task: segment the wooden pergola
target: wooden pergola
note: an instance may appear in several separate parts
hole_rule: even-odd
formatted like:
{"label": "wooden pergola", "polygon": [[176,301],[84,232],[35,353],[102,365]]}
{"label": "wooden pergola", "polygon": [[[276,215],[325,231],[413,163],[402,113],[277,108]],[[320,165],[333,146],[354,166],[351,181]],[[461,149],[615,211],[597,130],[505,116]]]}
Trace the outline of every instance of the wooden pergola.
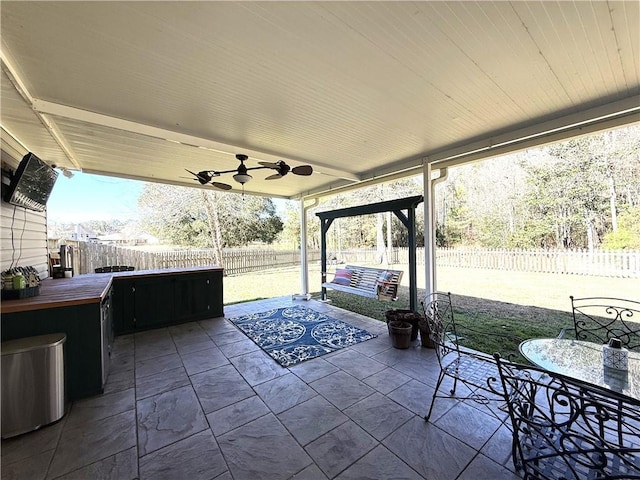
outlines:
{"label": "wooden pergola", "polygon": [[[410,309],[416,311],[418,303],[417,296],[416,243],[416,207],[424,201],[424,197],[420,195],[399,199],[390,200],[362,206],[351,207],[316,213],[321,222],[321,266],[322,284],[327,281],[327,268],[326,235],[334,219],[338,218],[351,217],[392,211],[408,230],[409,269],[410,297]],[[326,288],[322,286],[322,300],[326,300]]]}

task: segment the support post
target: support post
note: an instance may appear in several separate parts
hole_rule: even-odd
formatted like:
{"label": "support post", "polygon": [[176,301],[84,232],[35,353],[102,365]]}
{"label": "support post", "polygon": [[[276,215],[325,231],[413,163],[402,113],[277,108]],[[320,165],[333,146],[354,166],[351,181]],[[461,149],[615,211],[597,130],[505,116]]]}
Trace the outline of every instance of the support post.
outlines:
{"label": "support post", "polygon": [[[327,232],[333,221],[332,217],[325,219],[321,219],[321,283],[325,283],[327,280],[327,254],[326,249],[327,245],[326,238]],[[321,301],[327,301],[326,293],[327,289],[323,286],[321,290]]]}
{"label": "support post", "polygon": [[307,239],[307,210],[305,207],[304,199],[300,199],[300,253],[301,275],[301,296],[308,299],[310,296],[309,292],[308,273],[308,262]]}
{"label": "support post", "polygon": [[425,255],[425,293],[428,295],[437,291],[436,256],[436,231],[435,186],[446,179],[448,175],[448,171],[446,167],[438,169],[439,173],[438,178],[432,179],[433,170],[431,165],[425,160],[423,164],[423,186],[425,194],[424,197],[424,233]]}
{"label": "support post", "polygon": [[425,256],[425,294],[428,295],[435,292],[436,288],[435,274],[434,270],[435,266],[435,218],[433,205],[434,203],[434,186],[431,180],[432,170],[431,166],[426,160],[423,164],[423,187],[425,192],[423,205],[424,209],[424,234]]}
{"label": "support post", "polygon": [[409,228],[408,235],[409,265],[408,264],[410,283],[410,310],[417,312],[417,308],[418,304],[417,299],[417,264],[416,241],[416,215],[415,208],[410,208],[408,211]]}

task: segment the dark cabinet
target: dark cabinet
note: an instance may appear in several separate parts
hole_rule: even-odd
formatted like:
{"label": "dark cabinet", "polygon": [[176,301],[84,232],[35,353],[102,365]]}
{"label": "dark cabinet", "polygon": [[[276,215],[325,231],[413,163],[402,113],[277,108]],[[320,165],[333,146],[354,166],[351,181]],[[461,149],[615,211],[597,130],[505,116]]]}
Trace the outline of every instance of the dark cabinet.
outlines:
{"label": "dark cabinet", "polygon": [[188,321],[210,317],[223,316],[222,303],[222,289],[217,287],[222,286],[222,275],[217,275],[212,273],[205,275],[185,275],[180,277],[176,277],[174,285],[174,320],[180,322]]}
{"label": "dark cabinet", "polygon": [[113,283],[112,292],[112,318],[115,335],[134,332],[134,298],[133,291],[135,283],[133,279],[119,279]]}
{"label": "dark cabinet", "polygon": [[135,282],[132,293],[134,306],[134,324],[136,329],[144,329],[154,327],[163,326],[171,324],[173,317],[173,307],[172,303],[173,291],[173,281],[159,276],[158,278],[140,279]]}
{"label": "dark cabinet", "polygon": [[103,389],[103,355],[102,328],[100,303],[92,303],[56,308],[52,308],[2,314],[2,341],[38,335],[53,333],[65,333],[67,337],[64,347],[64,360],[66,389],[69,400],[73,400],[102,393]]}
{"label": "dark cabinet", "polygon": [[203,271],[205,272],[153,275],[136,278],[114,278],[113,313],[116,334],[123,334],[145,329],[154,328],[223,315],[222,271]]}

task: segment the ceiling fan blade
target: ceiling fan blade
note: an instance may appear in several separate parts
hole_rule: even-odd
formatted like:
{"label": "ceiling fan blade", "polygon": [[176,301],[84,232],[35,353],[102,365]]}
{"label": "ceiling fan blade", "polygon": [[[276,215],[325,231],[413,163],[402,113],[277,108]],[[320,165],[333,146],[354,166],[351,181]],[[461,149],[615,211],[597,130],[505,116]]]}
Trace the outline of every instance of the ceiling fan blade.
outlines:
{"label": "ceiling fan blade", "polygon": [[275,173],[265,178],[265,180],[273,180],[282,178],[282,175],[278,173]]}
{"label": "ceiling fan blade", "polygon": [[232,186],[224,183],[218,182],[211,182],[212,186],[219,189],[224,190],[229,190],[233,187]]}
{"label": "ceiling fan blade", "polygon": [[211,176],[208,172],[204,171],[196,173],[191,171],[187,169],[185,169],[188,173],[192,174],[199,183],[203,185],[207,183],[211,180]]}
{"label": "ceiling fan blade", "polygon": [[277,169],[279,165],[277,163],[271,162],[267,162],[261,161],[257,163],[267,168],[273,169]]}
{"label": "ceiling fan blade", "polygon": [[312,174],[313,170],[311,166],[307,165],[302,165],[304,166],[297,166],[292,168],[291,171],[292,173],[297,175],[308,176]]}

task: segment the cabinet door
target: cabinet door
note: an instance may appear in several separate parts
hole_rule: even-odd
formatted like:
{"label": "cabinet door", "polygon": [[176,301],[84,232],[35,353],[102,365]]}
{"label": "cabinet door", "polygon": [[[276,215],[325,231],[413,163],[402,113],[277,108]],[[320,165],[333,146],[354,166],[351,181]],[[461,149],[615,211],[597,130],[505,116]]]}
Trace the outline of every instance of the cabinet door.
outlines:
{"label": "cabinet door", "polygon": [[205,275],[182,275],[176,278],[174,286],[175,302],[175,321],[182,322],[193,320],[199,318],[206,318],[211,307],[209,300],[209,292],[211,285],[211,280]]}
{"label": "cabinet door", "polygon": [[182,322],[219,316],[223,315],[222,306],[222,272],[207,272],[190,275],[184,275],[176,277],[175,288],[175,321]]}
{"label": "cabinet door", "polygon": [[210,281],[210,287],[208,291],[208,295],[210,308],[208,313],[210,317],[219,317],[224,315],[223,304],[223,271],[215,271],[207,274]]}
{"label": "cabinet door", "polygon": [[112,307],[113,323],[115,335],[120,335],[134,332],[135,328],[134,319],[135,317],[134,302],[135,281],[131,279],[118,279],[113,282],[112,295]]}
{"label": "cabinet door", "polygon": [[164,276],[157,279],[140,279],[135,281],[134,286],[134,315],[135,329],[143,329],[168,325],[172,322],[174,313],[173,298],[173,288],[174,282]]}

